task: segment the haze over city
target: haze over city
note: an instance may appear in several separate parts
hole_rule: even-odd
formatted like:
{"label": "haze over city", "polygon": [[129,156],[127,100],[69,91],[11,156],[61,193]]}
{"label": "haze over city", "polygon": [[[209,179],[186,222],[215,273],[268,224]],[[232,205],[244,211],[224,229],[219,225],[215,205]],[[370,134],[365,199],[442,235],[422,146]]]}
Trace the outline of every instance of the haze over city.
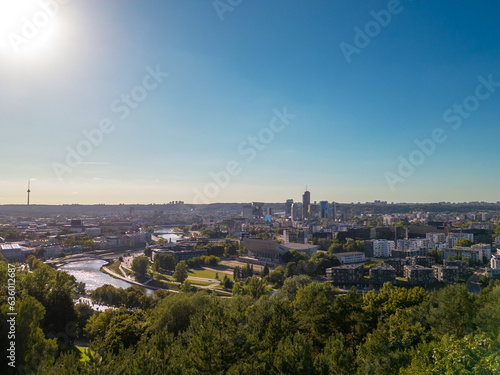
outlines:
{"label": "haze over city", "polygon": [[130,1],[23,1],[0,3],[0,98],[1,128],[0,204],[26,204],[27,182],[31,179],[31,204],[160,203],[177,200],[193,203],[299,200],[307,184],[313,201],[361,202],[379,200],[391,202],[498,201],[496,168],[500,88],[498,3],[492,1],[476,3],[465,1],[424,3],[412,1],[239,1]]}

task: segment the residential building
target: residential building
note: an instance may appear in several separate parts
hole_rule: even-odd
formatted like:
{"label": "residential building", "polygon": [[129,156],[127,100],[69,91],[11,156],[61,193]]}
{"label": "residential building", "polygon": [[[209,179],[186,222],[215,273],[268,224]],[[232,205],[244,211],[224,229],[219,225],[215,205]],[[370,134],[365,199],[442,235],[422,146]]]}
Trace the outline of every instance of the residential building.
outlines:
{"label": "residential building", "polygon": [[435,258],[430,256],[418,256],[409,258],[410,265],[419,265],[424,267],[431,268],[435,263]]}
{"label": "residential building", "polygon": [[459,276],[460,278],[464,278],[468,275],[469,265],[469,261],[467,260],[454,260],[444,259],[443,262],[443,266],[446,267],[457,267],[459,272]]}
{"label": "residential building", "polygon": [[369,272],[370,276],[370,282],[378,285],[382,285],[386,282],[395,282],[396,276],[396,271],[393,266],[387,265],[378,265],[372,268],[371,268]]}
{"label": "residential building", "polygon": [[440,244],[445,242],[446,240],[446,234],[444,233],[426,233],[426,239],[428,239],[430,244]]}
{"label": "residential building", "polygon": [[384,260],[384,265],[388,265],[392,266],[395,270],[396,272],[396,276],[403,277],[404,275],[404,267],[409,264],[409,260],[407,260],[411,258],[394,258],[390,259]]}
{"label": "residential building", "polygon": [[326,275],[327,279],[335,285],[346,285],[364,283],[363,264],[348,264],[344,265],[326,269]]}
{"label": "residential building", "polygon": [[404,268],[404,276],[408,283],[415,285],[424,285],[433,283],[435,281],[434,276],[434,269],[416,265],[405,265]]}
{"label": "residential building", "polygon": [[373,257],[377,258],[384,257],[390,257],[394,248],[394,241],[390,241],[382,239],[380,240],[369,240],[365,241],[365,255],[368,257]]}
{"label": "residential building", "polygon": [[463,260],[464,258],[471,259],[475,263],[483,263],[485,258],[488,262],[491,257],[491,246],[487,244],[478,244],[471,247],[462,247],[444,248],[441,255],[443,259],[450,257],[461,256]]}
{"label": "residential building", "polygon": [[446,242],[448,247],[451,248],[455,247],[457,241],[462,239],[466,239],[472,241],[470,242],[474,242],[474,235],[470,233],[450,233],[446,238]]}
{"label": "residential building", "polygon": [[418,248],[414,249],[404,250],[394,249],[392,252],[392,257],[395,258],[403,258],[419,256],[424,256],[428,254],[428,249],[424,248]]}
{"label": "residential building", "polygon": [[445,266],[435,265],[432,267],[434,271],[434,278],[439,281],[447,283],[458,282],[460,277],[459,272],[459,268],[455,266]]}

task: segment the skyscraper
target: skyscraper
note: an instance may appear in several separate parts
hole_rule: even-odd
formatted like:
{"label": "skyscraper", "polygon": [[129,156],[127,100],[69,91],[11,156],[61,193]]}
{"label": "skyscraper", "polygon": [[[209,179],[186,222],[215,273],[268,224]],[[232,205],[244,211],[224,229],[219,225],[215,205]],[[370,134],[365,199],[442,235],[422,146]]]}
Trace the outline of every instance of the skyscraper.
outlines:
{"label": "skyscraper", "polygon": [[289,199],[286,201],[285,208],[285,218],[287,218],[291,217],[292,213],[292,209],[293,199]]}
{"label": "skyscraper", "polygon": [[306,190],[302,196],[303,206],[302,205],[303,214],[302,216],[304,220],[309,217],[308,216],[310,203],[310,192]]}

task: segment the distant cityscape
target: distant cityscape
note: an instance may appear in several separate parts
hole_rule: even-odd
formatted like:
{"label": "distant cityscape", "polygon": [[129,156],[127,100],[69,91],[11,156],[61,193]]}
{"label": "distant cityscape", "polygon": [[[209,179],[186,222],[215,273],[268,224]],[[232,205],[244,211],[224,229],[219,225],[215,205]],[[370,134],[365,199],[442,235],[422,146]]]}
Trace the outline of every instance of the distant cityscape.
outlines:
{"label": "distant cityscape", "polygon": [[[0,247],[2,255],[8,260],[22,262],[31,254],[50,262],[62,257],[93,252],[153,247],[153,254],[167,252],[176,256],[178,261],[210,254],[202,245],[235,242],[245,251],[235,255],[241,262],[275,267],[286,264],[283,257],[293,249],[310,257],[317,252],[333,252],[341,265],[325,269],[324,277],[335,285],[342,286],[375,287],[387,282],[415,285],[429,285],[435,282],[457,282],[468,275],[469,269],[474,269],[478,276],[493,278],[500,276],[500,259],[496,249],[500,244],[500,203],[475,202],[461,203],[442,202],[429,204],[389,203],[382,201],[351,204],[323,201],[311,201],[311,192],[306,190],[299,202],[287,198],[284,203],[266,203],[262,202],[202,205],[190,205],[178,200],[162,205],[67,205],[57,206],[29,205],[30,189],[28,185],[28,205],[0,205]],[[180,226],[186,229],[187,235],[175,243],[153,244],[154,228]],[[213,229],[215,234],[209,237],[189,231],[191,227]]]}

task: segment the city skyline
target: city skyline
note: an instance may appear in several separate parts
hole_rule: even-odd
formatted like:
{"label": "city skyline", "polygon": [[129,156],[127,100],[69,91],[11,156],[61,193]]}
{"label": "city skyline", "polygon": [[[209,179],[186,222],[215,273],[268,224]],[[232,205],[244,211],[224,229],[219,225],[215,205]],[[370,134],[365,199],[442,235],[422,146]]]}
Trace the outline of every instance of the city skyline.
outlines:
{"label": "city skyline", "polygon": [[500,29],[495,17],[499,4],[472,4],[465,1],[430,4],[402,1],[306,3],[297,0],[276,2],[243,2],[223,7],[218,3],[148,1],[148,7],[137,1],[25,1],[0,4],[0,57],[2,61],[0,96],[3,162],[0,167],[0,204],[26,204],[26,180],[30,179],[30,204],[149,204],[177,200],[189,203],[243,202],[282,202],[291,197],[298,202],[306,184],[314,201],[358,202],[438,202],[497,201],[500,178],[495,172],[500,73],[499,54],[495,41]]}

